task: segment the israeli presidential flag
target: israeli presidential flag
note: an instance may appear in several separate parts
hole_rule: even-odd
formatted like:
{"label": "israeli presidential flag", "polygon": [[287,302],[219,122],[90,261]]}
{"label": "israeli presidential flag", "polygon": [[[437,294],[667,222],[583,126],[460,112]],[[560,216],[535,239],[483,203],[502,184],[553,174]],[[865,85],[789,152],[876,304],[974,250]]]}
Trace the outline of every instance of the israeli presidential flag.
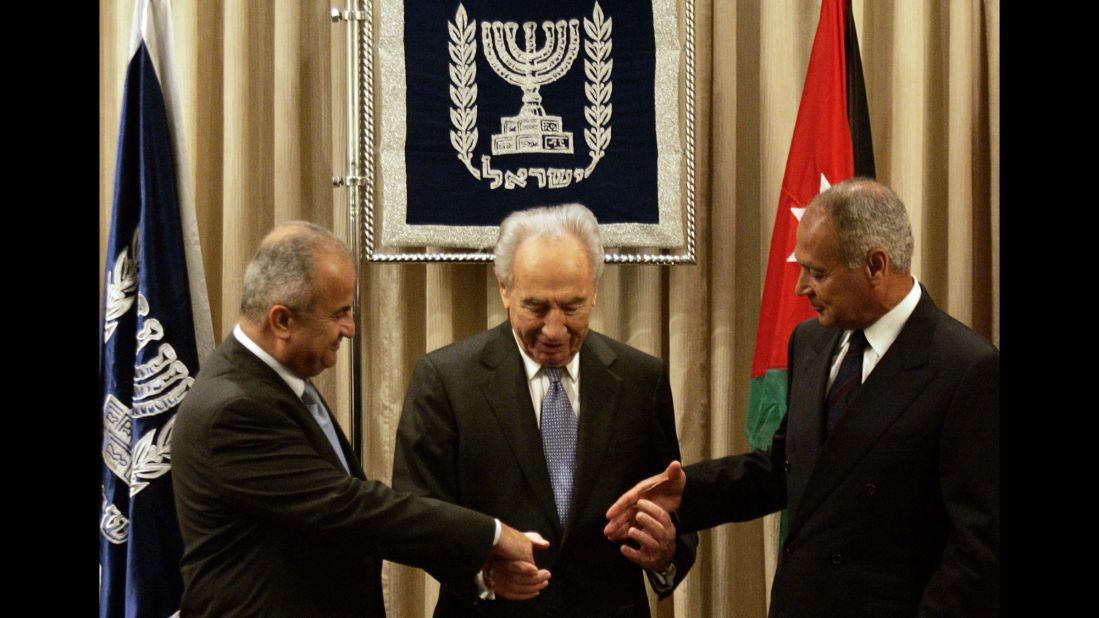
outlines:
{"label": "israeli presidential flag", "polygon": [[178,564],[183,549],[172,498],[170,439],[176,410],[198,372],[198,360],[212,349],[212,332],[192,197],[176,180],[186,158],[172,113],[179,110],[176,91],[171,87],[171,7],[168,0],[137,0],[130,41],[132,53],[125,80],[119,136],[113,209],[105,271],[100,363],[102,415],[102,504],[100,518],[101,617],[165,617],[178,613],[182,584]]}

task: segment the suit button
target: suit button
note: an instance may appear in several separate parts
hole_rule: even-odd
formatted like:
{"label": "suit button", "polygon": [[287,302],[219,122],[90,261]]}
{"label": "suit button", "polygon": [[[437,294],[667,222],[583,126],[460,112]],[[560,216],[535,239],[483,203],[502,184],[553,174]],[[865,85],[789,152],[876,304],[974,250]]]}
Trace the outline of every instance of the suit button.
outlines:
{"label": "suit button", "polygon": [[788,459],[784,461],[784,471],[788,473],[791,469],[791,465]]}
{"label": "suit button", "polygon": [[833,565],[841,565],[843,562],[843,555],[839,552],[832,554],[831,559]]}
{"label": "suit button", "polygon": [[873,483],[866,483],[865,488],[866,494],[872,496],[876,493],[876,485]]}
{"label": "suit button", "polygon": [[793,543],[787,543],[784,547],[784,552],[787,556],[788,555],[792,554],[794,550],[794,546]]}

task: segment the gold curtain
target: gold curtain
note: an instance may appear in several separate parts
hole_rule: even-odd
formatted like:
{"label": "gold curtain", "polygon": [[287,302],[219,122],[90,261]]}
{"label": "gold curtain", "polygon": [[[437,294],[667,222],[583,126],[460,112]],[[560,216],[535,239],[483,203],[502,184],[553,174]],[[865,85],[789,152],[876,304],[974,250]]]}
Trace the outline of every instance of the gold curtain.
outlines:
{"label": "gold curtain", "polygon": [[[696,131],[698,265],[685,267],[609,266],[601,285],[592,327],[669,361],[681,445],[685,463],[746,450],[745,411],[766,258],[782,177],[820,6],[817,0],[696,0]],[[306,218],[345,233],[344,194],[330,184],[343,162],[344,26],[330,22],[328,1],[173,0],[174,35],[185,122],[180,132],[192,155],[182,179],[195,194],[215,335],[219,342],[234,325],[243,266],[259,240],[275,222]],[[893,187],[908,206],[917,239],[913,270],[940,306],[998,344],[999,336],[999,10],[997,2],[854,1],[854,12],[863,60],[879,179]],[[364,466],[372,477],[389,481],[396,425],[413,362],[424,353],[504,320],[490,267],[479,265],[366,265],[362,267],[363,313]],[[759,520],[704,531],[697,564],[672,599],[654,605],[660,617],[764,616],[774,557],[772,525]],[[111,207],[118,124],[133,0],[100,0],[100,264],[104,260]],[[384,572],[389,616],[417,618],[430,615],[437,586],[423,572],[390,563]],[[346,429],[350,413],[347,345],[339,366],[323,375],[319,383]]]}

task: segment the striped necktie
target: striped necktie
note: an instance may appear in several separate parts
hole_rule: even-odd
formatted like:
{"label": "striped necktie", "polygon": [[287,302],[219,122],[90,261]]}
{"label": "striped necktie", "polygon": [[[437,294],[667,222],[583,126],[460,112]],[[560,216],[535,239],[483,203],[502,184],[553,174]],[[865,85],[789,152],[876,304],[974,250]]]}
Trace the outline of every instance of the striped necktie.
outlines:
{"label": "striped necktie", "polygon": [[826,402],[826,435],[830,433],[857,392],[862,382],[862,367],[863,355],[867,341],[862,330],[857,330],[852,332],[849,338],[847,351],[842,361]]}

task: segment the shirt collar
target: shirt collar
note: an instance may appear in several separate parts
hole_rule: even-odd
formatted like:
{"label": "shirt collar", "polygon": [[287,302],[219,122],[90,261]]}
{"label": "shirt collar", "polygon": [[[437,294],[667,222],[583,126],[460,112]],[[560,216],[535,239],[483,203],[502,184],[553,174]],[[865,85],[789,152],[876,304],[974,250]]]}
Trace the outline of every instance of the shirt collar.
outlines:
{"label": "shirt collar", "polygon": [[917,305],[921,296],[921,289],[918,281],[913,275],[913,283],[912,288],[900,302],[875,322],[863,331],[868,343],[879,357],[883,356],[898,336]]}
{"label": "shirt collar", "polygon": [[[542,367],[539,363],[529,356],[521,344],[514,330],[509,328],[515,340],[524,364],[525,371],[528,382],[534,379],[538,374]],[[563,368],[569,377],[571,377],[574,381],[578,379],[579,363],[579,353],[573,355],[569,361]]]}
{"label": "shirt collar", "polygon": [[244,333],[239,324],[237,324],[232,332],[238,341],[279,375],[299,398],[303,395],[305,388],[305,380],[297,376],[262,348]]}

